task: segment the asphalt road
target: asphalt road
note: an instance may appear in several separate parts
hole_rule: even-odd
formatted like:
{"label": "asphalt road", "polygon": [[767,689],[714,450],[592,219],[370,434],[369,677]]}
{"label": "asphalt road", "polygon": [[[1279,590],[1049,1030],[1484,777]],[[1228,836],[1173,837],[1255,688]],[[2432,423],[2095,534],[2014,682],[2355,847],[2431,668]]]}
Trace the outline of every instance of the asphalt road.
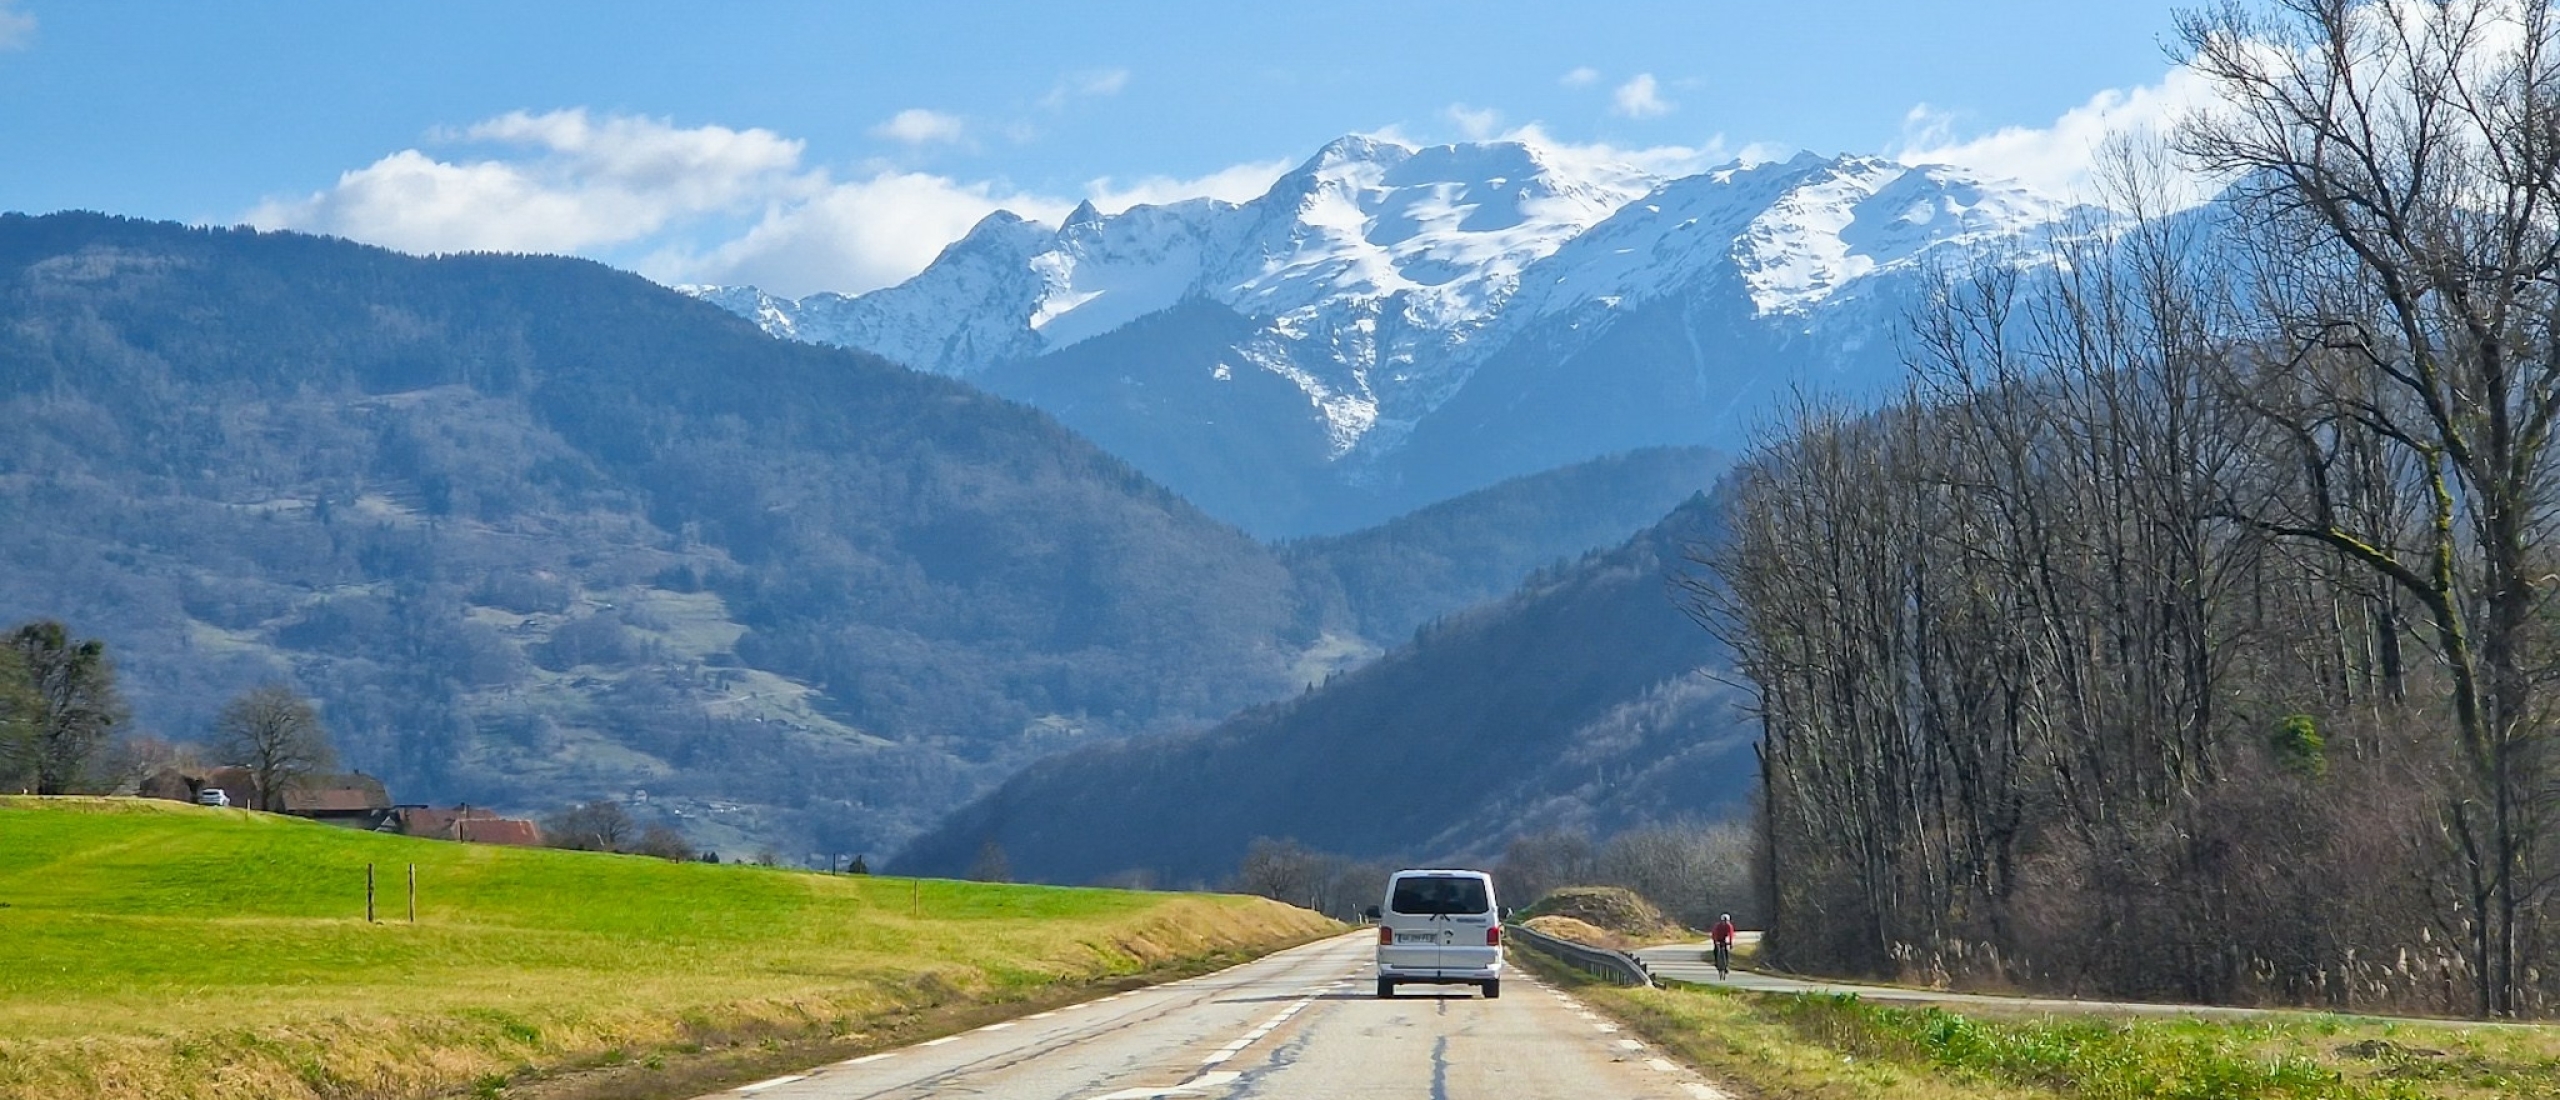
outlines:
{"label": "asphalt road", "polygon": [[1469,987],[1403,987],[1388,1001],[1374,998],[1373,932],[1365,930],[1194,979],[1125,993],[712,1095],[773,1100],[964,1097],[986,1100],[1150,1100],[1161,1097],[1224,1097],[1293,1100],[1392,1097],[1404,1100],[1721,1100],[1723,1093],[1523,971],[1507,967],[1502,998],[1486,1001]]}

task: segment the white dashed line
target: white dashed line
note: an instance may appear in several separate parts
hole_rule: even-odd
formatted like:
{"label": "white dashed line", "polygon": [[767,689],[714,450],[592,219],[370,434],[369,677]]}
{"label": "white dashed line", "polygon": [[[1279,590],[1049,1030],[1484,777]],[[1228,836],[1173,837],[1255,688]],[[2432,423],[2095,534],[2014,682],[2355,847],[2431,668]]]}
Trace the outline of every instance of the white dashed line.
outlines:
{"label": "white dashed line", "polygon": [[1647,1065],[1652,1070],[1665,1073],[1678,1072],[1678,1066],[1664,1059],[1656,1058],[1648,1060]]}
{"label": "white dashed line", "polygon": [[867,1064],[890,1058],[895,1055],[891,1052],[881,1052],[838,1063],[843,1066],[854,1066]]}
{"label": "white dashed line", "polygon": [[1633,1051],[1644,1049],[1644,1045],[1639,1041],[1631,1039],[1619,1039],[1616,1043],[1620,1048]]}
{"label": "white dashed line", "polygon": [[925,1047],[933,1047],[948,1044],[957,1041],[958,1036],[947,1036],[927,1041],[919,1045]]}
{"label": "white dashed line", "polygon": [[992,1023],[976,1030],[989,1032],[1005,1030],[1016,1026],[1014,1022],[1007,1022]]}
{"label": "white dashed line", "polygon": [[1600,1022],[1594,1024],[1595,1029],[1604,1034],[1613,1034],[1620,1030],[1619,1026],[1613,1023]]}
{"label": "white dashed line", "polygon": [[740,1087],[733,1091],[741,1093],[753,1094],[763,1090],[806,1079],[806,1075],[789,1075],[775,1078]]}
{"label": "white dashed line", "polygon": [[1034,1021],[1048,1019],[1057,1015],[1057,1011],[1038,1013],[1025,1019]]}
{"label": "white dashed line", "polygon": [[1201,1095],[1229,1084],[1240,1077],[1240,1072],[1204,1072],[1181,1085],[1133,1088],[1102,1095],[1093,1100],[1158,1100],[1162,1098]]}

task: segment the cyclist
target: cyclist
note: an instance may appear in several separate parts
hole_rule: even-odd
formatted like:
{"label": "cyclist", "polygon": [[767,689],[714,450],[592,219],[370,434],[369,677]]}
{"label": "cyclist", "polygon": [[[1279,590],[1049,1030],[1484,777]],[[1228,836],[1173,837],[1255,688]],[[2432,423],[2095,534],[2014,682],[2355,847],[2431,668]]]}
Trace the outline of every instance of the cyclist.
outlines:
{"label": "cyclist", "polygon": [[1731,966],[1731,954],[1736,932],[1731,913],[1721,914],[1711,931],[1714,961],[1720,977],[1729,977]]}

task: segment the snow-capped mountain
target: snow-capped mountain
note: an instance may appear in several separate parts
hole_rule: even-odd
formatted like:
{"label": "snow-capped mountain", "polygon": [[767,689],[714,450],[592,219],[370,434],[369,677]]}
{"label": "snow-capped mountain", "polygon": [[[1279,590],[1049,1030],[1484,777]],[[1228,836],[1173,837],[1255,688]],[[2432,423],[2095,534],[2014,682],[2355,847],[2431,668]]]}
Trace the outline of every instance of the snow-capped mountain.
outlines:
{"label": "snow-capped mountain", "polygon": [[959,375],[1046,409],[1214,512],[1263,534],[1300,534],[1353,526],[1516,474],[1646,444],[1739,444],[1753,395],[1805,380],[1852,390],[1892,373],[1890,338],[1910,289],[1930,263],[2049,236],[2072,211],[2024,188],[1945,167],[1910,167],[1871,158],[1802,156],[1671,179],[1576,151],[1514,141],[1417,148],[1371,137],[1338,139],[1250,202],[1192,200],[1104,215],[1086,203],[1056,228],[994,213],[908,282],[860,295],[778,299],[744,287],[685,287],[783,337],[862,348],[928,371]]}

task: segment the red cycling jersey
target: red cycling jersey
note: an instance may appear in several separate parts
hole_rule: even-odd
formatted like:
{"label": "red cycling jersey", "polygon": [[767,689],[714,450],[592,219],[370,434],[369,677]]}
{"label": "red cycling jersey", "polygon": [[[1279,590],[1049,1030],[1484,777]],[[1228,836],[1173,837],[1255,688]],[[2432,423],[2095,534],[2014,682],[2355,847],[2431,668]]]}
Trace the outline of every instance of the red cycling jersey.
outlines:
{"label": "red cycling jersey", "polygon": [[1713,928],[1711,932],[1712,940],[1715,944],[1724,945],[1729,945],[1733,943],[1736,933],[1736,927],[1729,921],[1720,921]]}

